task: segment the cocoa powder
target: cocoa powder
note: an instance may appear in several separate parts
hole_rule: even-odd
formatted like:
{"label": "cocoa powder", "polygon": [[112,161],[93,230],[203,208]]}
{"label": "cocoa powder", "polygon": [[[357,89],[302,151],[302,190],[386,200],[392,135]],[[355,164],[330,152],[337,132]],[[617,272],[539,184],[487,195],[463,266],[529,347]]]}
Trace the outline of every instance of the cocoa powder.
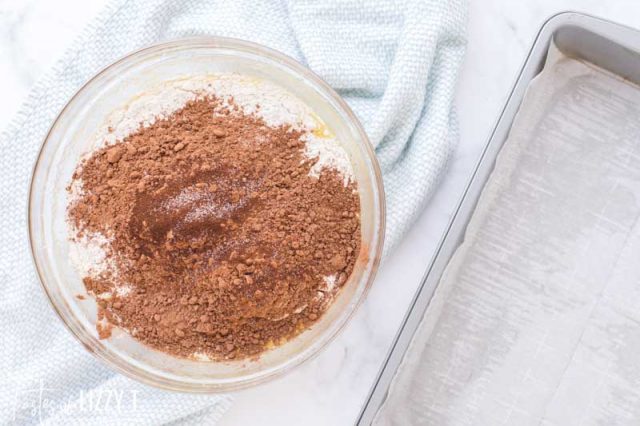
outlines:
{"label": "cocoa powder", "polygon": [[359,199],[355,183],[344,184],[343,175],[325,168],[319,177],[308,176],[314,160],[304,156],[303,132],[284,126],[272,128],[255,115],[246,115],[232,102],[227,106],[214,97],[192,101],[171,116],[139,130],[115,144],[93,152],[77,169],[72,179],[82,181],[83,193],[68,207],[68,218],[77,231],[76,238],[100,232],[112,241],[106,252],[112,268],[83,280],[88,293],[98,297],[101,337],[108,337],[111,325],[122,327],[141,342],[179,357],[203,354],[215,360],[254,356],[300,333],[319,319],[353,270],[360,248]]}

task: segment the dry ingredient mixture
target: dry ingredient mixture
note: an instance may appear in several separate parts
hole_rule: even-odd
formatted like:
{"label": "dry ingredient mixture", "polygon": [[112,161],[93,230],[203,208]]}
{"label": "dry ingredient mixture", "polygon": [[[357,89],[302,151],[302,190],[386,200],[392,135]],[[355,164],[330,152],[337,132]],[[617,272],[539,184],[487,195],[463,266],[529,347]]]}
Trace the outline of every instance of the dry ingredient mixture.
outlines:
{"label": "dry ingredient mixture", "polygon": [[[145,344],[174,355],[219,360],[252,357],[297,335],[320,318],[352,271],[360,249],[359,199],[356,184],[335,168],[325,167],[317,171],[318,158],[307,154],[305,140],[309,131],[284,124],[271,126],[255,113],[249,113],[232,100],[209,95],[190,100],[181,109],[137,130],[117,142],[94,151],[78,166],[69,189],[74,195],[68,209],[68,219],[74,230],[72,238],[101,268],[86,268],[84,282],[87,291],[96,297],[99,307],[99,334],[108,338],[115,324]],[[91,253],[98,243],[99,253]]]}

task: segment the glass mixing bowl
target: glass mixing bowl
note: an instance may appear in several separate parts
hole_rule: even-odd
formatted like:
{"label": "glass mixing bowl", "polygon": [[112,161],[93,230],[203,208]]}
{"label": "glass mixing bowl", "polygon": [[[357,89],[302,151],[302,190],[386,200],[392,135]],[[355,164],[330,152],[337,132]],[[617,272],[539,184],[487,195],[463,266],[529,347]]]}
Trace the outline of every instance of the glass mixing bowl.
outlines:
{"label": "glass mixing bowl", "polygon": [[[140,381],[166,389],[195,392],[222,392],[250,386],[280,376],[314,355],[327,345],[347,323],[371,285],[380,259],[383,241],[385,213],[383,188],[380,172],[372,146],[354,114],[342,99],[316,75],[287,56],[256,44],[227,38],[199,37],[158,44],[130,54],[104,69],[81,88],[58,115],[43,144],[36,163],[31,183],[29,203],[29,230],[32,253],[40,280],[54,308],[66,326],[90,352],[116,370]],[[295,94],[312,108],[342,142],[349,155],[359,187],[361,207],[362,248],[353,273],[325,314],[310,328],[286,343],[262,354],[258,359],[217,362],[177,358],[145,346],[123,331],[115,329],[112,337],[100,341],[96,331],[97,310],[95,301],[91,296],[81,300],[75,295],[86,294],[81,278],[69,259],[68,225],[65,218],[68,196],[66,188],[81,157],[93,149],[94,136],[109,114],[135,97],[165,81],[183,77],[217,72],[237,72],[271,81]]]}

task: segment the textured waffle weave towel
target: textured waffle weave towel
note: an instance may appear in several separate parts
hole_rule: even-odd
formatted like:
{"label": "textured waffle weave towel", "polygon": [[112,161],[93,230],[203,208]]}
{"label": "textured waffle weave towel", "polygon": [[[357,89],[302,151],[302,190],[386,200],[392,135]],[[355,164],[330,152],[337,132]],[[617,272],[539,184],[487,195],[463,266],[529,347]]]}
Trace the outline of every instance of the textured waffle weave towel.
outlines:
{"label": "textured waffle weave towel", "polygon": [[[30,259],[25,219],[25,212],[30,170],[47,129],[70,96],[98,70],[128,52],[156,42],[194,35],[221,35],[254,41],[286,53],[312,69],[343,95],[363,123],[376,148],[383,171],[388,209],[387,252],[404,234],[430,196],[444,168],[456,136],[450,112],[457,72],[463,55],[466,3],[462,0],[286,2],[282,1],[143,0],[137,1],[113,0],[35,87],[18,115],[0,139],[3,154],[0,172],[0,215],[3,231],[0,238],[0,282],[3,296],[0,305],[0,362],[4,373],[0,386],[0,422],[61,424],[72,421],[106,425],[114,413],[121,422],[132,424],[155,424],[176,421],[215,421],[229,403],[229,397],[184,395],[154,390],[113,373],[91,357],[70,335],[55,317],[39,287]],[[120,412],[102,413],[95,396],[120,400]]]}

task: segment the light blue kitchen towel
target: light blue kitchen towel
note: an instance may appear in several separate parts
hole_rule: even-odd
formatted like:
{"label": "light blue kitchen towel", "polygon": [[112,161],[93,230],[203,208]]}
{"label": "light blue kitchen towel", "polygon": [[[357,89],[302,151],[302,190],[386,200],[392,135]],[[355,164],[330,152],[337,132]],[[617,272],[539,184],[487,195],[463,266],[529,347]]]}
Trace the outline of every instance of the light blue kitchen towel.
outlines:
{"label": "light blue kitchen towel", "polygon": [[[97,362],[69,335],[48,305],[32,266],[28,245],[25,209],[31,168],[43,138],[54,118],[76,90],[101,68],[132,50],[160,41],[195,35],[221,35],[254,41],[286,53],[315,71],[344,97],[362,121],[377,152],[383,171],[387,205],[386,253],[405,234],[426,203],[440,179],[457,137],[452,110],[455,85],[465,46],[466,5],[464,0],[367,1],[205,0],[112,0],[50,71],[35,86],[16,118],[0,137],[1,156],[0,181],[0,281],[2,297],[0,301],[0,423],[69,424],[73,423],[110,424],[115,417],[122,424],[151,424],[206,421],[214,424],[231,402],[228,396],[195,396],[155,390],[116,374]],[[109,398],[118,410],[103,412],[95,397]]]}

